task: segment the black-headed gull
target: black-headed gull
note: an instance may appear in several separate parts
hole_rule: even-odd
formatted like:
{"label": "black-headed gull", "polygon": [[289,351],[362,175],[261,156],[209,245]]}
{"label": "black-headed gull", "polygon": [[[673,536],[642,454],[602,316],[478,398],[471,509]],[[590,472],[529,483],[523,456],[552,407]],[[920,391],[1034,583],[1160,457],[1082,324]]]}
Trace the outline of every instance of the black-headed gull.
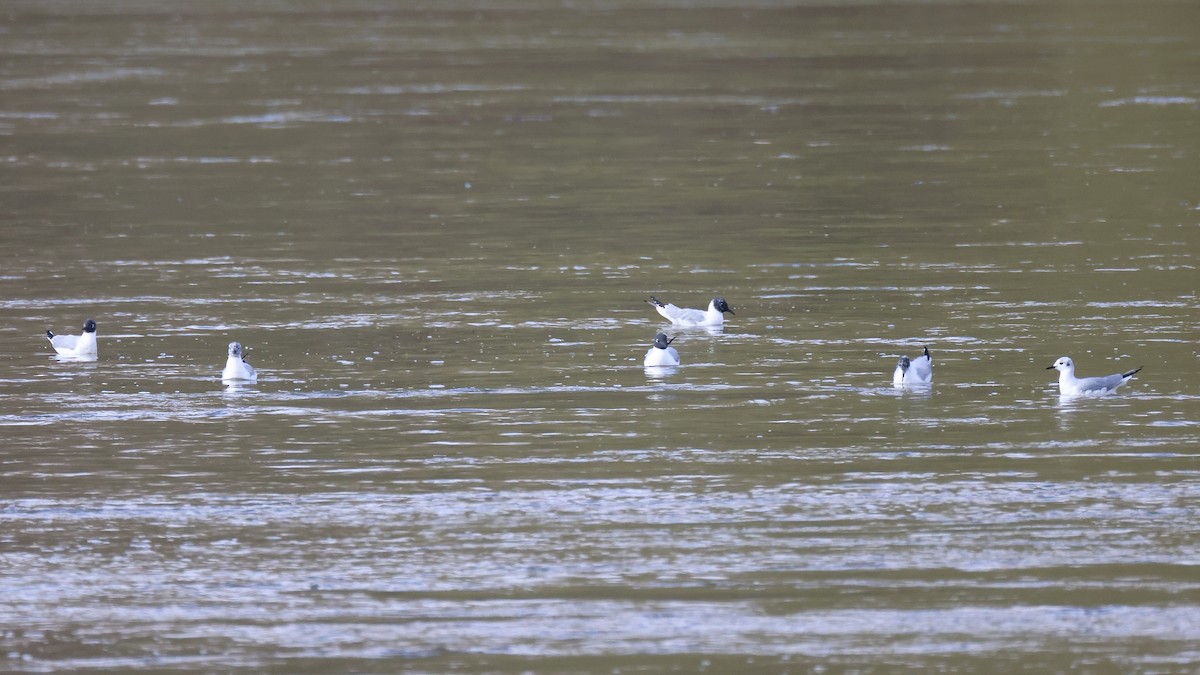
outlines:
{"label": "black-headed gull", "polygon": [[735,314],[724,298],[716,297],[711,300],[707,310],[680,308],[672,304],[664,304],[652,295],[648,302],[654,306],[658,313],[676,325],[691,326],[719,326],[724,324],[724,312]]}
{"label": "black-headed gull", "polygon": [[912,358],[901,356],[893,375],[893,384],[897,386],[913,384],[927,384],[932,382],[932,361],[930,353],[926,345],[922,355]]}
{"label": "black-headed gull", "polygon": [[1074,373],[1075,366],[1071,358],[1065,356],[1060,358],[1046,370],[1054,369],[1059,371],[1059,387],[1061,395],[1073,396],[1077,395],[1090,396],[1101,396],[1112,392],[1130,380],[1142,367],[1127,372],[1095,377],[1077,378]]}
{"label": "black-headed gull", "polygon": [[48,329],[46,335],[56,352],[58,356],[74,358],[97,358],[97,347],[96,334],[97,326],[94,320],[87,318],[80,336],[66,335],[56,335]]}
{"label": "black-headed gull", "polygon": [[222,381],[243,381],[256,382],[257,374],[254,368],[243,359],[243,348],[239,342],[229,342],[227,362],[222,374]]}
{"label": "black-headed gull", "polygon": [[655,337],[654,342],[654,346],[647,351],[644,361],[644,366],[648,367],[663,366],[676,366],[680,364],[680,360],[679,355],[676,349],[670,346],[675,338],[668,339],[667,334],[659,332]]}

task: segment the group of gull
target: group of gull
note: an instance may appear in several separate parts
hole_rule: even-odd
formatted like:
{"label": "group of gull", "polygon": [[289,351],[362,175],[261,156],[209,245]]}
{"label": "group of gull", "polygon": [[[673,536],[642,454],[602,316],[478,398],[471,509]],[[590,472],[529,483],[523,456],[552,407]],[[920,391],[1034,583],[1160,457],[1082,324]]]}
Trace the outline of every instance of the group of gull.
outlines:
{"label": "group of gull", "polygon": [[[93,361],[98,358],[97,339],[97,323],[92,319],[87,319],[79,336],[69,335],[57,335],[48,329],[46,335],[60,359],[67,360]],[[235,341],[228,344],[228,357],[222,373],[222,380],[226,382],[257,382],[257,371],[243,359],[243,346]]]}
{"label": "group of gull", "polygon": [[[1059,394],[1066,396],[1099,396],[1111,393],[1129,381],[1141,368],[1105,376],[1079,378],[1075,376],[1075,365],[1071,358],[1063,356],[1046,370],[1059,370]],[[674,325],[694,327],[703,326],[724,326],[724,312],[735,314],[724,298],[716,297],[711,300],[706,310],[680,308],[672,304],[665,304],[652,295],[649,302],[660,314]],[[897,387],[927,385],[932,383],[933,367],[931,353],[926,345],[921,355],[915,357],[901,356],[893,374],[893,384]],[[644,359],[644,367],[677,366],[681,363],[677,349],[670,346],[674,339],[659,331]]]}
{"label": "group of gull", "polygon": [[[1098,396],[1110,393],[1129,381],[1141,368],[1105,376],[1079,378],[1075,377],[1075,365],[1071,358],[1063,356],[1046,369],[1059,371],[1059,394],[1070,396]],[[678,307],[651,296],[649,302],[659,314],[676,326],[693,327],[712,327],[723,326],[725,313],[735,314],[723,297],[714,297],[705,310]],[[46,335],[59,357],[64,359],[95,360],[98,354],[96,337],[97,323],[90,318],[85,321],[81,335],[56,335],[47,329]],[[901,356],[893,374],[893,384],[897,386],[926,385],[932,383],[933,371],[932,358],[927,345],[921,355],[915,357]],[[241,342],[229,342],[226,364],[221,374],[224,382],[257,382],[257,372],[244,358]],[[671,345],[675,339],[659,331],[644,358],[644,367],[651,368],[680,366],[679,352]]]}

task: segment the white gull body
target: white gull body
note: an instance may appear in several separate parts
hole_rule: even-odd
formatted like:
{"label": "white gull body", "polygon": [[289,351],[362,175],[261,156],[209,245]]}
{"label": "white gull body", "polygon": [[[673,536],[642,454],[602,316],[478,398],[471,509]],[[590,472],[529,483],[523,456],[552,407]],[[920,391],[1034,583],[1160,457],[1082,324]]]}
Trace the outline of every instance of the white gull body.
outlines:
{"label": "white gull body", "polygon": [[1060,358],[1047,370],[1054,369],[1059,371],[1059,387],[1061,395],[1072,396],[1102,396],[1112,392],[1130,380],[1142,367],[1130,371],[1104,376],[1081,378],[1075,377],[1075,366],[1071,358],[1065,356]]}
{"label": "white gull body", "polygon": [[680,363],[679,355],[676,349],[669,345],[675,338],[668,339],[665,333],[658,333],[655,338],[654,342],[654,346],[649,349],[644,358],[644,367],[669,366],[678,366]]}
{"label": "white gull body", "polygon": [[82,359],[94,359],[98,356],[96,336],[97,327],[94,320],[89,319],[85,322],[82,333],[78,336],[70,335],[56,335],[51,331],[47,331],[47,337],[59,357]]}
{"label": "white gull body", "polygon": [[653,305],[659,314],[676,325],[687,326],[719,326],[724,324],[724,312],[735,314],[724,298],[718,297],[712,299],[709,304],[707,310],[680,308],[672,304],[664,304],[652,295],[648,303]]}
{"label": "white gull body", "polygon": [[928,347],[925,347],[922,355],[912,358],[901,356],[893,375],[893,384],[899,386],[917,384],[928,384],[932,382],[932,360]]}
{"label": "white gull body", "polygon": [[256,382],[257,374],[254,368],[243,359],[243,352],[242,345],[237,341],[229,343],[228,349],[228,358],[222,374],[222,381],[243,381]]}

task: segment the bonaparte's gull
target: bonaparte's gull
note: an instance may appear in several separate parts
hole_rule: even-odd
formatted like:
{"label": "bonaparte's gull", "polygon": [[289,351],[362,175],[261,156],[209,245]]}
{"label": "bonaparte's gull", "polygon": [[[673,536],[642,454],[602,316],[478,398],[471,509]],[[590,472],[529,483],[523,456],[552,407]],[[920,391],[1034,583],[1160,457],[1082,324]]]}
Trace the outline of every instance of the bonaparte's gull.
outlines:
{"label": "bonaparte's gull", "polygon": [[896,386],[911,384],[927,384],[932,382],[932,361],[930,353],[926,345],[922,355],[912,358],[901,356],[893,375],[893,382]]}
{"label": "bonaparte's gull", "polygon": [[48,329],[46,333],[47,337],[59,356],[77,358],[97,358],[97,347],[96,334],[97,326],[94,320],[88,318],[83,327],[83,331],[80,336],[66,335],[56,335]]}
{"label": "bonaparte's gull", "polygon": [[692,326],[719,326],[724,324],[724,312],[735,313],[729,306],[724,298],[716,297],[711,300],[707,310],[680,308],[672,304],[664,304],[652,295],[649,301],[662,316],[677,325]]}
{"label": "bonaparte's gull", "polygon": [[648,367],[661,366],[676,366],[680,364],[680,360],[679,355],[676,349],[669,346],[675,338],[668,339],[666,333],[658,333],[655,337],[654,342],[654,346],[647,351],[644,361],[644,366]]}
{"label": "bonaparte's gull", "polygon": [[1060,358],[1051,366],[1046,368],[1059,370],[1059,387],[1061,395],[1068,395],[1101,396],[1112,392],[1130,380],[1142,367],[1126,372],[1103,376],[1083,378],[1076,378],[1074,372],[1075,366],[1071,358],[1065,356]]}
{"label": "bonaparte's gull", "polygon": [[222,379],[226,381],[245,381],[256,382],[257,376],[255,369],[243,359],[243,355],[242,345],[235,341],[228,344],[228,356],[226,364],[222,374]]}

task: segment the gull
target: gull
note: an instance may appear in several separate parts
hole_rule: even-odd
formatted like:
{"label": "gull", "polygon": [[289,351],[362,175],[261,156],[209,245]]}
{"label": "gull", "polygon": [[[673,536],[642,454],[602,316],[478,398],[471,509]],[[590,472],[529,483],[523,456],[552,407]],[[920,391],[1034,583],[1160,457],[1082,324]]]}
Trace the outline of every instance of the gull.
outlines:
{"label": "gull", "polygon": [[680,308],[672,304],[664,304],[652,295],[648,302],[654,306],[658,313],[676,325],[693,326],[719,326],[724,324],[724,312],[735,314],[724,298],[716,297],[711,300],[707,310],[691,309]]}
{"label": "gull", "polygon": [[675,338],[668,339],[667,334],[659,332],[655,337],[654,342],[654,346],[647,351],[644,361],[644,367],[663,366],[676,366],[680,364],[679,354],[675,348],[669,346]]}
{"label": "gull", "polygon": [[97,326],[94,320],[88,318],[83,327],[83,331],[79,336],[67,335],[56,335],[48,329],[46,333],[48,339],[59,357],[96,359],[97,355],[97,349],[96,334]]}
{"label": "gull", "polygon": [[228,358],[222,376],[222,381],[243,381],[256,382],[257,376],[255,369],[243,359],[242,354],[243,350],[242,345],[235,341],[228,344]]}
{"label": "gull", "polygon": [[926,345],[922,355],[911,359],[906,356],[901,356],[893,375],[893,384],[897,386],[913,384],[927,384],[932,382],[932,361],[930,353]]}
{"label": "gull", "polygon": [[1143,367],[1139,367],[1131,371],[1104,376],[1081,378],[1076,378],[1074,372],[1075,366],[1071,358],[1065,356],[1060,358],[1046,370],[1054,369],[1059,371],[1059,387],[1061,395],[1067,395],[1102,396],[1112,392],[1130,380],[1134,374],[1140,371]]}

